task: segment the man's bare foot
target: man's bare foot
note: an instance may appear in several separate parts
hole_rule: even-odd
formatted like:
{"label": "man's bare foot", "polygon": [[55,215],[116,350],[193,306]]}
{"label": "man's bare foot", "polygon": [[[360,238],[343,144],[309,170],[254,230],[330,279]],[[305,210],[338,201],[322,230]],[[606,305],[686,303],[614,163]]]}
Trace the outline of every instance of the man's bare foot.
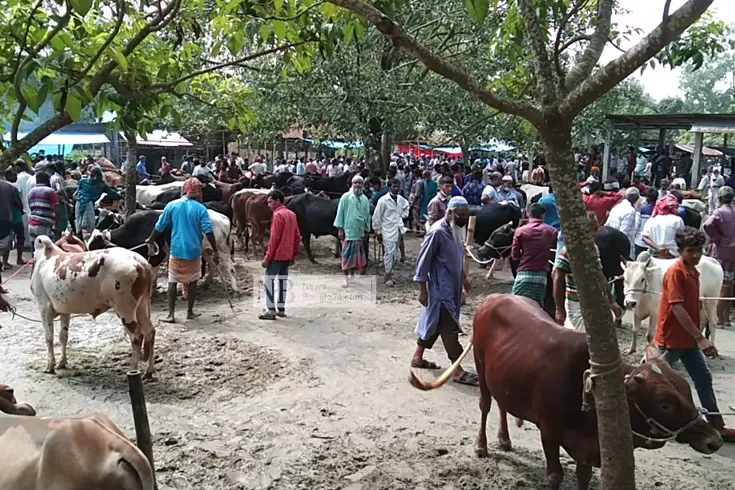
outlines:
{"label": "man's bare foot", "polygon": [[28,262],[22,259],[18,259],[17,261],[17,265],[24,265]]}
{"label": "man's bare foot", "polygon": [[190,312],[188,313],[187,314],[187,320],[195,319],[196,318],[202,315],[199,313]]}
{"label": "man's bare foot", "polygon": [[175,323],[175,319],[173,316],[169,316],[165,318],[160,320],[161,322],[166,323],[174,324]]}

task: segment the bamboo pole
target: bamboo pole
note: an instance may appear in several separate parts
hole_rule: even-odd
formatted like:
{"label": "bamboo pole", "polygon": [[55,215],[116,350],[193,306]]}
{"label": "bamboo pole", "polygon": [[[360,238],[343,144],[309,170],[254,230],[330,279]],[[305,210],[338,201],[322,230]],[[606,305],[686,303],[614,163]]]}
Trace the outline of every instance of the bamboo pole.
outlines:
{"label": "bamboo pole", "polygon": [[138,370],[127,372],[128,385],[134,419],[137,447],[144,453],[150,464],[154,479],[154,488],[157,490],[157,484],[155,478],[155,471],[152,447],[152,441],[145,399],[141,374]]}

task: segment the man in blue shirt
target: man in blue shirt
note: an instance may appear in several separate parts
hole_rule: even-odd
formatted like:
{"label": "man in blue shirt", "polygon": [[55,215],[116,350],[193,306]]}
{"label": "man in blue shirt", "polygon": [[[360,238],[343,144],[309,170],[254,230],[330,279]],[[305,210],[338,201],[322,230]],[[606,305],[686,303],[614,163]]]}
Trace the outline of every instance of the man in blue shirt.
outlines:
{"label": "man in blue shirt", "polygon": [[152,244],[167,228],[171,227],[171,238],[169,262],[168,297],[169,314],[167,318],[161,321],[168,323],[175,323],[174,315],[176,298],[177,283],[182,283],[188,292],[188,300],[187,319],[192,319],[198,317],[193,311],[197,290],[197,282],[201,272],[202,234],[205,234],[214,252],[214,263],[220,263],[212,225],[207,210],[201,202],[202,198],[201,182],[195,178],[188,178],[182,186],[182,197],[167,204],[147,242]]}
{"label": "man in blue shirt", "polygon": [[122,199],[119,193],[107,185],[103,178],[103,173],[100,166],[96,165],[90,171],[88,177],[83,177],[80,179],[76,193],[75,216],[76,231],[78,236],[81,236],[84,240],[88,239],[94,229],[95,221],[94,203],[105,193],[111,198],[115,200]]}
{"label": "man in blue shirt", "polygon": [[140,156],[137,164],[136,165],[136,171],[139,178],[139,183],[150,178],[150,174],[147,172],[146,161],[145,156]]}

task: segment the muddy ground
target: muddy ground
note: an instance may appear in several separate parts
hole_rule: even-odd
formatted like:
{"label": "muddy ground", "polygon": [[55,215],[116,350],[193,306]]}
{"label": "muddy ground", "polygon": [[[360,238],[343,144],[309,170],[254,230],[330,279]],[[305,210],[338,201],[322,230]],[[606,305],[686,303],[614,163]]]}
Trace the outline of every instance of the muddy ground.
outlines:
{"label": "muddy ground", "polygon": [[[376,304],[343,306],[323,301],[289,309],[289,318],[271,322],[258,321],[258,283],[262,273],[259,259],[237,252],[240,277],[248,293],[234,300],[231,310],[220,282],[214,282],[197,306],[203,317],[176,325],[158,324],[156,380],[145,385],[160,489],[210,489],[326,489],[372,490],[383,489],[482,489],[545,488],[545,466],[537,429],[527,424],[521,429],[510,427],[515,451],[503,454],[495,442],[497,411],[492,411],[489,420],[490,458],[481,460],[472,454],[479,418],[478,389],[451,384],[428,394],[410,388],[407,382],[408,364],[414,345],[413,330],[419,309],[411,277],[419,240],[407,238],[408,262],[398,265],[397,286],[389,290],[378,280]],[[69,348],[69,369],[56,375],[42,374],[46,357],[42,324],[2,314],[0,321],[0,380],[15,387],[18,398],[33,404],[40,415],[73,415],[105,413],[131,437],[135,436],[125,377],[130,350],[117,318],[109,312],[96,319],[83,317],[72,319]],[[712,456],[703,456],[672,442],[661,451],[636,451],[638,489],[735,489],[735,445],[727,446]],[[735,401],[735,334],[732,329],[717,332],[721,358],[710,362],[722,410]],[[473,288],[461,323],[469,325],[475,308],[489,292],[507,292],[511,288],[509,271],[498,272],[489,284],[483,272],[472,265]],[[312,274],[332,275],[336,285],[342,281],[337,260],[330,255],[332,239],[313,241],[319,265],[311,265],[303,259],[292,269],[294,277]],[[28,289],[28,270],[7,284],[18,312],[34,320],[39,317]],[[571,459],[565,457],[566,476],[563,489],[576,488]],[[427,357],[446,368],[447,360],[440,343]],[[154,303],[154,322],[166,315],[163,294]],[[628,347],[629,329],[617,331],[622,345]],[[597,471],[591,487],[600,488]],[[471,358],[464,365],[474,368]]]}

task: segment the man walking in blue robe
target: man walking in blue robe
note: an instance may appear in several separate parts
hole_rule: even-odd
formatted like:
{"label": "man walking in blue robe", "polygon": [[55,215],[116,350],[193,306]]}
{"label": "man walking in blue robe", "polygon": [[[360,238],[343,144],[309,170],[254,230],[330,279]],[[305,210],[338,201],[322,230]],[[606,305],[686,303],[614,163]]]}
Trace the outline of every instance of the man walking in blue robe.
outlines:
{"label": "man walking in blue robe", "polygon": [[[415,332],[418,336],[417,345],[411,363],[413,368],[439,369],[438,365],[423,358],[425,349],[431,349],[440,335],[449,359],[453,363],[461,356],[463,349],[458,339],[460,331],[459,323],[462,289],[470,291],[470,285],[463,268],[464,244],[469,213],[468,202],[463,196],[456,196],[449,200],[445,217],[433,224],[426,236],[418,256],[414,281],[419,283],[419,301],[422,306],[418,323]],[[477,376],[459,367],[454,376],[454,381],[462,384],[477,385]]]}

